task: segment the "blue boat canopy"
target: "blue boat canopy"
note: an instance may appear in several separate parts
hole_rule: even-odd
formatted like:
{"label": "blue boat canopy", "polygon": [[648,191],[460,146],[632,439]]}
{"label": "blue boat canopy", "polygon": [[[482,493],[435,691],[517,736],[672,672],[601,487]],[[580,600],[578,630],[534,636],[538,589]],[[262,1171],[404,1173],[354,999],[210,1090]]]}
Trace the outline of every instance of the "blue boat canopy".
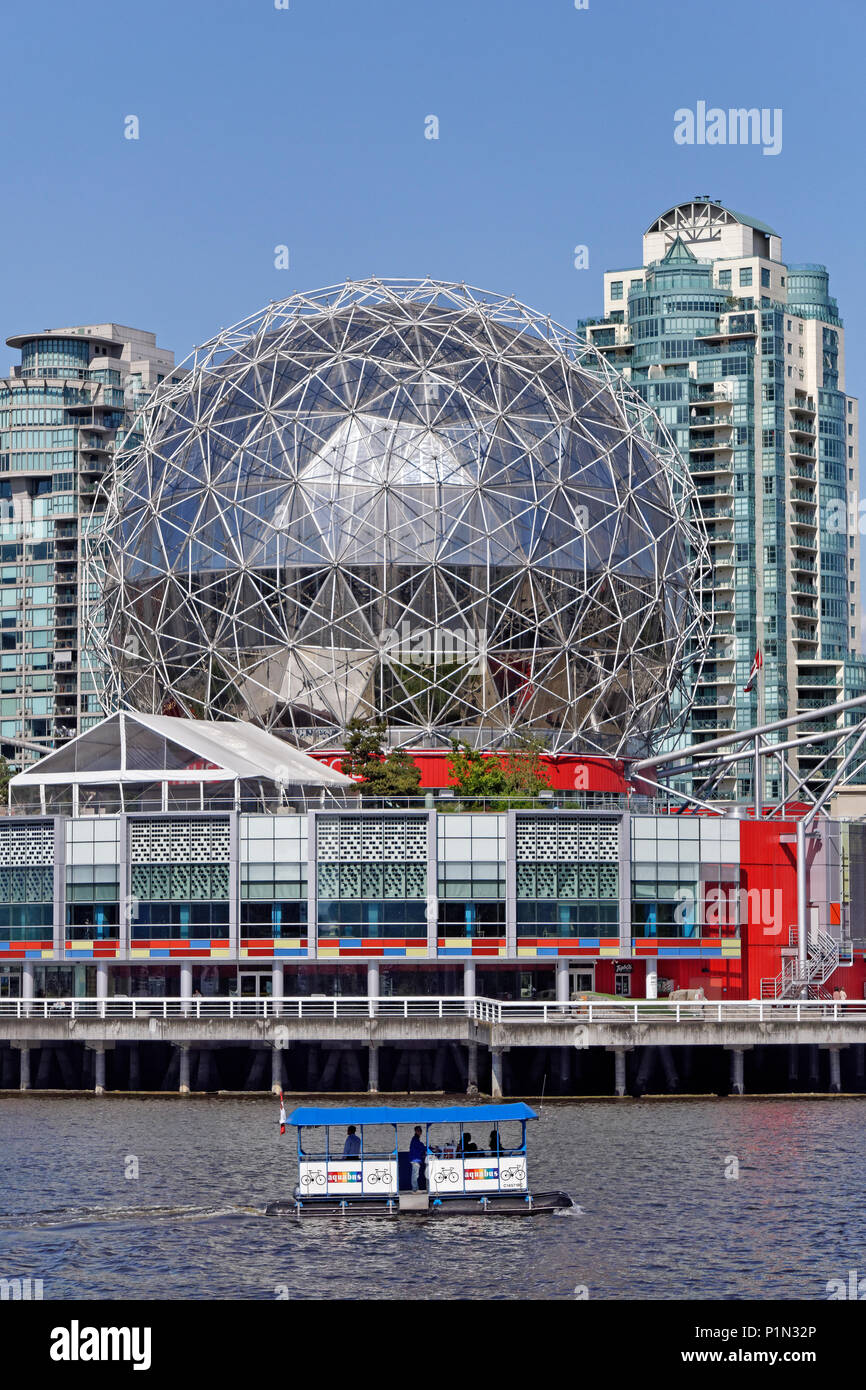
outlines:
{"label": "blue boat canopy", "polygon": [[298,1107],[288,1116],[287,1124],[297,1127],[387,1124],[477,1123],[531,1120],[539,1117],[528,1106],[521,1102],[509,1104],[473,1106],[456,1105],[441,1107],[428,1106],[416,1107],[373,1106],[331,1107]]}

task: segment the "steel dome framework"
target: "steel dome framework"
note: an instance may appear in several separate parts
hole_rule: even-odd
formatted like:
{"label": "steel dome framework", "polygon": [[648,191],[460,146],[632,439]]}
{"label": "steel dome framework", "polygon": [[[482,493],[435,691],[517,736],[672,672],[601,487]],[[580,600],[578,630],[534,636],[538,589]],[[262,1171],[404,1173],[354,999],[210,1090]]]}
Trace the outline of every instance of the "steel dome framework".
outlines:
{"label": "steel dome framework", "polygon": [[195,350],[182,381],[159,389],[132,431],[134,444],[118,455],[101,526],[90,538],[88,641],[104,707],[249,719],[309,747],[334,745],[353,716],[384,718],[393,744],[437,746],[459,736],[478,746],[507,746],[529,733],[553,750],[640,752],[671,728],[673,692],[683,712],[682,664],[703,662],[710,635],[708,547],[687,470],[655,414],[593,348],[517,300],[429,280],[353,282],[274,303]]}

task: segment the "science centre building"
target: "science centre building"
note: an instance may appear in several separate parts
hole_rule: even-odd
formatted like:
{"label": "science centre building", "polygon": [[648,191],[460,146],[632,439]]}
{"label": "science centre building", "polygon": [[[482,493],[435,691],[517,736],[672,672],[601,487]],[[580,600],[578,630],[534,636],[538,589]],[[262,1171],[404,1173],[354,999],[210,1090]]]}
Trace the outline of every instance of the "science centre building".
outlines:
{"label": "science centre building", "polygon": [[137,426],[138,445],[121,458],[94,555],[103,602],[94,626],[103,669],[110,675],[105,705],[201,717],[246,719],[309,749],[338,746],[349,719],[375,717],[386,722],[393,746],[446,749],[455,737],[492,750],[528,733],[551,751],[640,752],[672,723],[686,657],[695,675],[709,640],[702,593],[708,581],[708,545],[693,508],[693,483],[659,421],[597,351],[516,301],[440,282],[368,280],[275,302],[198,350],[181,382],[156,393]]}

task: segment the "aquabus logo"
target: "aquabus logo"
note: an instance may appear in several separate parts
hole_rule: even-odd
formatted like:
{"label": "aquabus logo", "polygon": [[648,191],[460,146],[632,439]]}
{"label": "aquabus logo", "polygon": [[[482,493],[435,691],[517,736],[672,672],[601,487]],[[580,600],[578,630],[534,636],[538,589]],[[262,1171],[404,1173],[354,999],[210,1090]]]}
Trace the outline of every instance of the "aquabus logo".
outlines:
{"label": "aquabus logo", "polygon": [[131,1362],[134,1371],[147,1370],[151,1367],[151,1352],[152,1330],[147,1327],[110,1327],[80,1326],[79,1320],[72,1320],[68,1327],[55,1327],[51,1332],[50,1358],[57,1362],[119,1362]]}

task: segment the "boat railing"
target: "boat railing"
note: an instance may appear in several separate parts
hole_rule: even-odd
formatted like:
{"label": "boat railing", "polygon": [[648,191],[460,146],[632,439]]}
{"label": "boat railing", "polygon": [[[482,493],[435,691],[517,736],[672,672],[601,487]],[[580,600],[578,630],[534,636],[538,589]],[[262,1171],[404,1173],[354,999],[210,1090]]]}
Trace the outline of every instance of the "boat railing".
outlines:
{"label": "boat railing", "polygon": [[29,998],[0,998],[0,1019],[40,1019],[52,1022],[93,1019],[281,1020],[364,1019],[468,1019],[487,1024],[543,1024],[560,1022],[598,1024],[642,1024],[759,1022],[842,1021],[866,1021],[866,1000],[784,999],[740,1000],[591,999],[562,1001],[506,1000],[475,996],[315,996],[250,998],[231,996],[201,996],[129,997],[116,995],[107,997]]}

